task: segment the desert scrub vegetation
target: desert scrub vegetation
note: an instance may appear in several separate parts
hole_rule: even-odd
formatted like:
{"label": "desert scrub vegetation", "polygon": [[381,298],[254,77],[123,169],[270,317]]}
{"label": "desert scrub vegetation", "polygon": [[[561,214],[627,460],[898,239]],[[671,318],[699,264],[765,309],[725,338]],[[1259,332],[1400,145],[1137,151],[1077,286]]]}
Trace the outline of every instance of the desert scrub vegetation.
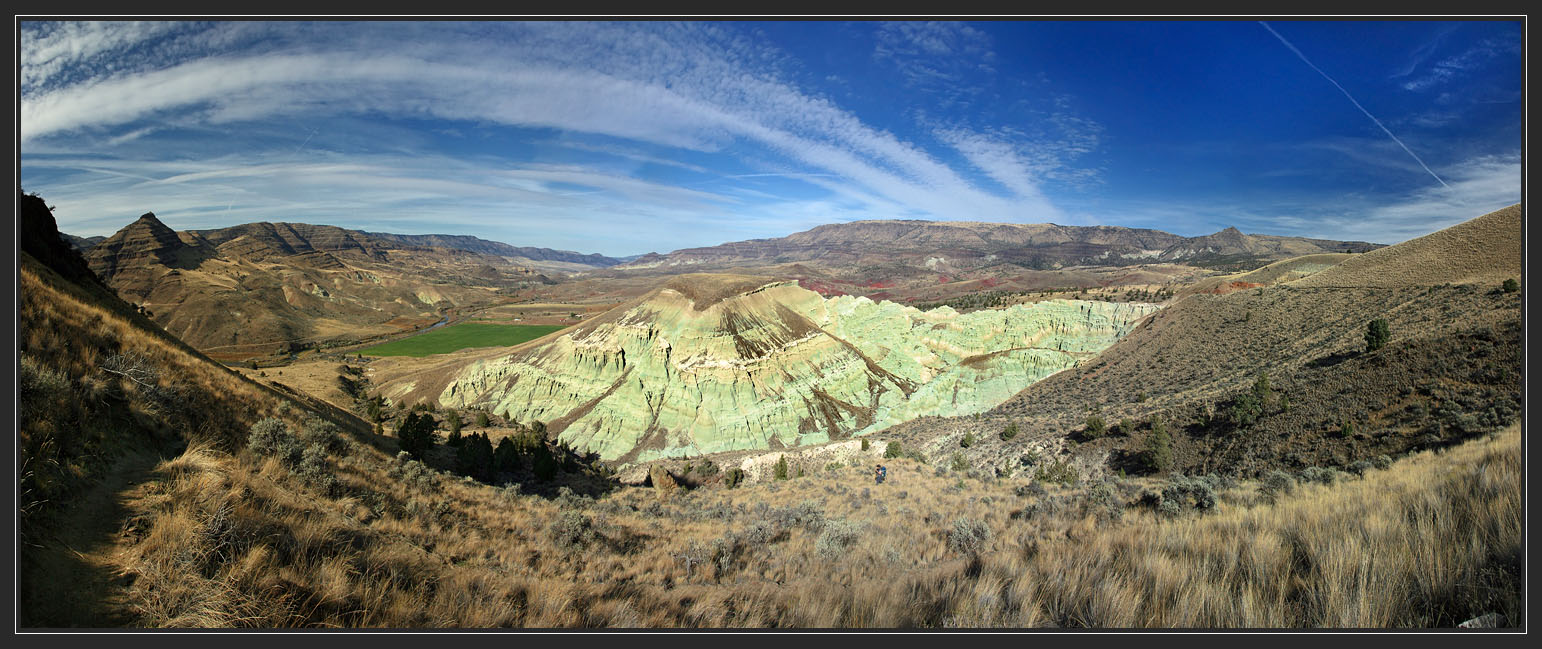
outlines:
{"label": "desert scrub vegetation", "polygon": [[[333,496],[308,487],[277,459],[195,447],[156,468],[155,478],[128,495],[134,521],[116,568],[132,578],[123,599],[137,623],[150,626],[727,627],[1445,627],[1489,612],[1520,622],[1521,517],[1519,427],[1506,431],[1441,451],[1428,451],[1327,484],[1307,481],[1265,499],[1258,483],[1192,476],[1105,481],[1078,487],[1017,481],[943,477],[906,458],[891,459],[889,481],[875,489],[864,467],[727,488],[677,489],[665,498],[648,488],[622,488],[591,498],[568,491],[552,499],[458,479],[426,467],[426,484],[390,475],[398,461],[369,446],[331,462],[340,488]],[[1168,516],[1146,502],[1157,493],[1189,511]]]}
{"label": "desert scrub vegetation", "polygon": [[[1140,423],[1160,414],[1169,422],[1172,439],[1172,468],[1180,472],[1224,471],[1255,478],[1272,469],[1322,465],[1346,467],[1353,462],[1451,444],[1496,430],[1519,418],[1522,390],[1524,337],[1520,293],[1503,293],[1496,279],[1492,284],[1363,288],[1276,286],[1259,295],[1252,291],[1183,297],[1101,355],[1098,362],[1045,378],[991,412],[1000,422],[1015,421],[1026,431],[1072,431],[1082,428],[1088,403],[1101,404],[1110,423],[1126,416]],[[1247,427],[1233,427],[1227,400],[1248,393],[1261,371],[1267,373],[1273,396]],[[1143,451],[1143,432],[1133,437],[1106,439],[1087,446],[1086,454],[1118,449],[1136,457]],[[1380,351],[1364,353],[1368,321],[1387,319],[1391,337]],[[896,426],[891,434],[908,440],[929,422]],[[1352,418],[1357,434],[1339,438],[1340,422]],[[1125,468],[1133,472],[1141,468],[1133,457]],[[1243,324],[1242,314],[1250,309],[1256,317]],[[1246,421],[1253,407],[1236,412]]]}

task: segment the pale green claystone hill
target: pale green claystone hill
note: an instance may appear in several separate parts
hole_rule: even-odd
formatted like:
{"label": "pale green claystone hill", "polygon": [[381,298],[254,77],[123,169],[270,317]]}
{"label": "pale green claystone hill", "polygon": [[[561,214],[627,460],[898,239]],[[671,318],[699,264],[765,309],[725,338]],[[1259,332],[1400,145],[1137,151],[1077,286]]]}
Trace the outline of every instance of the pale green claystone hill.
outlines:
{"label": "pale green claystone hill", "polygon": [[534,349],[468,366],[444,389],[439,402],[453,407],[484,406],[518,421],[543,421],[565,441],[609,460],[638,461],[725,451],[803,445],[868,434],[923,415],[965,415],[989,410],[1030,384],[1109,347],[1156,305],[1058,300],[962,315],[947,306],[927,312],[893,303],[844,296],[827,300],[792,283],[773,283],[711,303],[698,304],[679,291],[665,288],[603,322],[579,330]]}

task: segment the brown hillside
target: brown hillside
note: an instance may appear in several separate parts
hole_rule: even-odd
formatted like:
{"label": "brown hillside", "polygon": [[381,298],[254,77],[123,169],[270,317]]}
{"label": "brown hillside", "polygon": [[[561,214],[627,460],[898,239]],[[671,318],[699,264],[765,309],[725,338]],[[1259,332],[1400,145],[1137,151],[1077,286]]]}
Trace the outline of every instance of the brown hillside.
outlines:
{"label": "brown hillside", "polygon": [[1324,270],[1355,256],[1349,253],[1325,253],[1302,256],[1277,262],[1249,272],[1205,278],[1177,292],[1179,297],[1198,293],[1223,294],[1238,290],[1274,285],[1298,280]]}
{"label": "brown hillside", "polygon": [[439,321],[448,311],[496,303],[508,292],[542,281],[532,270],[498,257],[460,250],[422,247],[374,239],[362,233],[329,226],[288,223],[256,223],[215,230],[175,232],[148,213],[91,250],[91,267],[124,298],[146,308],[158,324],[198,348],[226,360],[251,358],[292,348],[329,343],[344,344],[403,332]]}
{"label": "brown hillside", "polygon": [[[1491,214],[1436,234],[1359,256],[1300,281],[1215,295],[1194,293],[1159,313],[1095,359],[1036,383],[978,421],[949,419],[912,422],[890,432],[931,451],[951,455],[957,439],[972,431],[983,441],[963,453],[978,466],[1016,469],[1019,457],[1032,448],[1067,454],[1085,474],[1138,470],[1153,416],[1163,417],[1173,430],[1174,472],[1215,472],[1254,475],[1276,467],[1343,466],[1381,454],[1397,455],[1411,449],[1448,444],[1507,423],[1520,415],[1523,335],[1520,294],[1500,291],[1500,280],[1519,275],[1514,234],[1518,213],[1512,209]],[[1271,400],[1255,424],[1231,425],[1231,406],[1262,372],[1272,385]],[[1127,416],[1137,429],[1080,444],[1089,409],[1097,409],[1111,426]],[[1365,336],[1369,321],[1387,319],[1392,337],[1383,350],[1367,351]],[[1028,433],[1006,443],[995,435],[1013,421]],[[1477,250],[1496,250],[1499,261],[1473,257]]]}
{"label": "brown hillside", "polygon": [[1386,287],[1427,286],[1445,283],[1462,284],[1499,283],[1506,279],[1519,279],[1522,272],[1522,205],[1516,204],[1440,231],[1393,246],[1356,256],[1329,270],[1295,283],[1302,287]]}

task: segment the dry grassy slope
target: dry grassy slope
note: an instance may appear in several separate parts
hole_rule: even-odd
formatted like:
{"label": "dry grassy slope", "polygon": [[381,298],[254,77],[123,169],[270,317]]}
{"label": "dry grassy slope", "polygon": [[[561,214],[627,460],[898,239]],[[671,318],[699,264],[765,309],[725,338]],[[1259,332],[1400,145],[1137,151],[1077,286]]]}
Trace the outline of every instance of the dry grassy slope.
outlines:
{"label": "dry grassy slope", "polygon": [[1356,256],[1329,270],[1295,282],[1300,287],[1389,287],[1426,286],[1447,283],[1464,283],[1497,284],[1507,279],[1520,279],[1522,267],[1522,207],[1517,204],[1397,245]]}
{"label": "dry grassy slope", "polygon": [[[964,433],[973,432],[984,442],[962,451],[975,466],[1006,468],[1031,448],[1072,458],[1085,474],[1135,467],[1125,456],[1143,449],[1150,415],[1161,413],[1175,422],[1176,471],[1214,471],[1253,474],[1278,466],[1340,465],[1382,453],[1394,454],[1463,437],[1491,422],[1519,414],[1522,340],[1520,295],[1499,292],[1501,280],[1521,276],[1517,211],[1510,208],[1422,238],[1363,255],[1297,282],[1221,295],[1193,294],[1159,313],[1094,360],[1041,381],[979,419],[920,420],[886,432],[943,457],[951,456]],[[1261,371],[1290,399],[1290,411],[1271,414],[1237,436],[1197,425],[1208,412],[1250,385]],[[1128,416],[1142,425],[1131,436],[1114,436],[1089,444],[1076,444],[1070,437],[1083,427],[1089,408],[1099,408],[1111,425]],[[1379,317],[1389,320],[1392,341],[1379,352],[1364,354],[1366,323]],[[1009,422],[1017,422],[1026,433],[1007,443],[996,436]],[[1345,419],[1353,422],[1357,435],[1338,437]],[[1373,286],[1344,286],[1361,280]]]}
{"label": "dry grassy slope", "polygon": [[1270,286],[1298,280],[1336,265],[1356,256],[1348,253],[1325,253],[1306,255],[1273,263],[1258,269],[1242,273],[1206,278],[1178,291],[1177,296],[1181,297],[1198,293],[1223,294],[1243,289]]}
{"label": "dry grassy slope", "polygon": [[1215,511],[1163,519],[1132,503],[1153,481],[1118,481],[1092,489],[1020,490],[1024,482],[968,479],[907,460],[888,461],[889,482],[875,487],[865,465],[808,466],[805,476],[735,489],[621,489],[594,500],[567,495],[549,499],[459,480],[362,452],[335,463],[344,496],[326,496],[298,486],[277,464],[195,450],[154,468],[155,482],[129,493],[125,506],[139,520],[111,567],[135,578],[123,602],[144,625],[228,627],[756,627],[800,628],[1047,627],[1378,628],[1445,627],[1494,611],[1523,626],[1522,461],[1518,426],[1441,454],[1425,453],[1331,486],[1304,483],[1273,502],[1250,483],[1221,489]]}
{"label": "dry grassy slope", "polygon": [[32,251],[48,251],[59,235],[42,199],[23,197],[19,214],[18,389],[19,538],[24,540],[18,568],[21,625],[87,624],[113,620],[101,608],[76,601],[86,592],[106,596],[115,590],[101,566],[110,535],[118,531],[116,490],[142,477],[140,469],[160,454],[173,454],[189,442],[230,450],[242,446],[250,424],[287,406],[290,420],[317,415],[346,427],[363,425],[350,415],[304,398],[290,398],[238,376],[165,332],[95,281],[73,250],[37,258]]}

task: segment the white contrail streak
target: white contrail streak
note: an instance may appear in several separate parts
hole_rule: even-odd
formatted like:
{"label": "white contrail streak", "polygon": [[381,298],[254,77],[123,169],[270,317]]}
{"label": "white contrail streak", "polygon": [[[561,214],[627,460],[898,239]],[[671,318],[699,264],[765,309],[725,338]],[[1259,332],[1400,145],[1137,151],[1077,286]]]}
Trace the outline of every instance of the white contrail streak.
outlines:
{"label": "white contrail streak", "polygon": [[310,140],[319,130],[319,127],[315,127],[303,142],[296,149],[291,155],[297,154]]}
{"label": "white contrail streak", "polygon": [[1314,64],[1298,49],[1264,21],[1258,21],[1261,25],[1277,38],[1299,58],[1340,90],[1352,104],[1370,119],[1385,133],[1406,152],[1428,173],[1449,190],[1450,186],[1433,171],[1425,163],[1374,116],[1352,97],[1348,91]]}

